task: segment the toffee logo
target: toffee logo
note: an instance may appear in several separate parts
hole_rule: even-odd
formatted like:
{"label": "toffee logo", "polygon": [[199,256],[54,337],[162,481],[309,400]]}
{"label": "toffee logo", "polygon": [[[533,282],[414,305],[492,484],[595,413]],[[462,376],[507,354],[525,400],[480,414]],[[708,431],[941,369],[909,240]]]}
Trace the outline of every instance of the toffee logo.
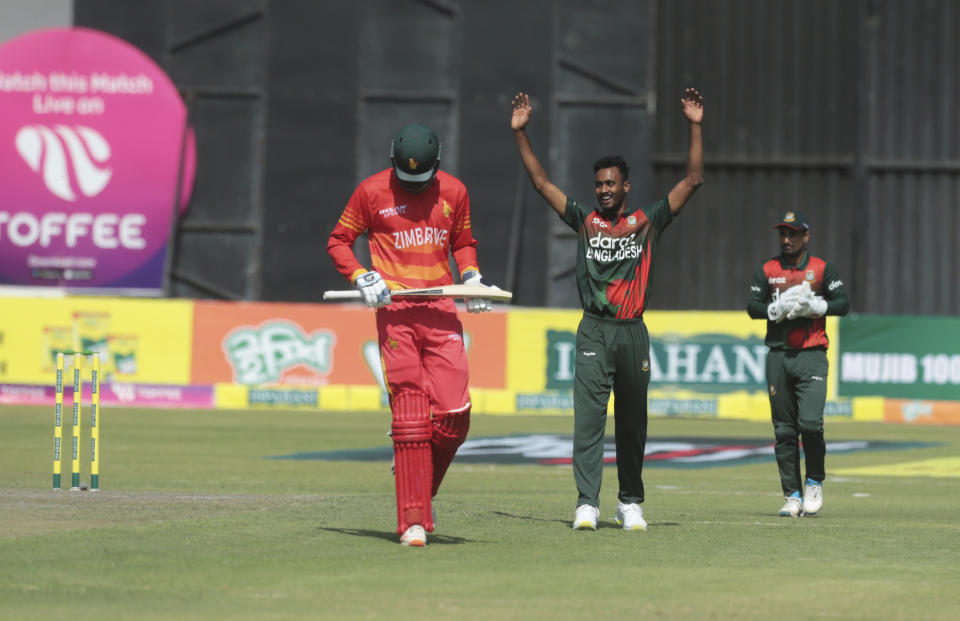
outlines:
{"label": "toffee logo", "polygon": [[89,198],[96,196],[104,190],[112,177],[112,169],[104,165],[111,156],[111,146],[100,133],[86,126],[71,127],[64,125],[56,125],[52,129],[43,125],[26,125],[16,133],[15,142],[17,151],[33,172],[40,175],[48,191],[64,201],[73,202],[78,199],[78,193]]}

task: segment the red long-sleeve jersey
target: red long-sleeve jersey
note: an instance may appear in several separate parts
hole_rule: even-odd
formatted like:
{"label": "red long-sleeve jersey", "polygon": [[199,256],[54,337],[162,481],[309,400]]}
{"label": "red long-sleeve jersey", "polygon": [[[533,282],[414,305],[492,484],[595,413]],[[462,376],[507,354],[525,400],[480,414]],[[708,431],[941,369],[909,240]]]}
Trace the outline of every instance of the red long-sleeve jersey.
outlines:
{"label": "red long-sleeve jersey", "polygon": [[439,170],[435,182],[421,194],[415,194],[403,189],[389,168],[365,179],[354,191],[328,241],[327,249],[338,271],[352,283],[358,274],[366,271],[353,254],[352,246],[358,236],[367,231],[373,270],[378,271],[391,289],[419,288],[453,284],[448,253],[452,253],[461,275],[467,270],[478,270],[476,242],[472,235],[469,198],[465,185],[459,179]]}

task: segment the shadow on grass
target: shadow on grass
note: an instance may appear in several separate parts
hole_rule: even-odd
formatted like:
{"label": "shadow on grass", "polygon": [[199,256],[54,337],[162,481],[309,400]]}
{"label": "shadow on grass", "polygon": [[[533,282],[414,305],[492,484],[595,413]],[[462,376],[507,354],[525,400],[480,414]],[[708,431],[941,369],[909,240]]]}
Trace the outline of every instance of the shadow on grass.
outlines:
{"label": "shadow on grass", "polygon": [[[571,522],[563,519],[549,518],[545,518],[530,516],[513,514],[501,511],[493,511],[492,514],[504,517],[521,520],[546,523],[555,523],[562,524],[569,529]],[[609,522],[598,520],[597,529],[611,528],[620,529],[621,527],[614,522]],[[649,526],[680,526],[679,522],[650,522]]]}
{"label": "shadow on grass", "polygon": [[[340,534],[359,537],[376,538],[388,541],[392,543],[398,543],[398,535],[391,531],[389,532],[364,529],[324,527],[318,527],[319,530]],[[489,543],[484,541],[467,539],[467,538],[438,534],[428,534],[428,545],[444,545],[474,543]]]}
{"label": "shadow on grass", "polygon": [[491,513],[498,516],[521,520],[546,523],[551,523],[568,524],[568,520],[549,518],[544,518],[532,516],[513,514],[501,511],[492,511]]}

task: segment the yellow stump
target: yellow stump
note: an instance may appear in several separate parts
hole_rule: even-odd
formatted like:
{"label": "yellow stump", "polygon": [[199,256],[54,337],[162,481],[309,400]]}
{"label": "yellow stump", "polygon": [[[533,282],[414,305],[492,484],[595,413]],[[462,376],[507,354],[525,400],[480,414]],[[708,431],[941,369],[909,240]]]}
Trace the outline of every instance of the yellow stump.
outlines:
{"label": "yellow stump", "polygon": [[80,470],[79,447],[81,428],[82,390],[82,382],[81,371],[83,363],[83,355],[79,353],[73,354],[74,366],[73,411],[72,480],[72,490],[80,490]]}
{"label": "yellow stump", "polygon": [[57,353],[56,360],[55,403],[54,455],[53,468],[53,487],[56,491],[61,489],[61,471],[62,457],[61,453],[62,437],[62,422],[63,388],[64,356],[63,353]]}
{"label": "yellow stump", "polygon": [[91,428],[90,432],[91,454],[91,483],[90,487],[91,491],[98,491],[99,485],[99,417],[100,413],[99,402],[99,392],[100,360],[98,352],[92,355],[91,384]]}

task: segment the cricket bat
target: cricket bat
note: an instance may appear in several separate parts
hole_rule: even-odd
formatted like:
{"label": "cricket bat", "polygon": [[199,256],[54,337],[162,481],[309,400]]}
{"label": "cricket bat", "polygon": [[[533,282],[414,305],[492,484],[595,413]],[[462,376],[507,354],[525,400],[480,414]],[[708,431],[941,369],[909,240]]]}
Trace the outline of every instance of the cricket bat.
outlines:
{"label": "cricket bat", "polygon": [[[509,302],[512,298],[512,293],[498,289],[483,286],[458,284],[425,288],[391,290],[391,297],[432,297],[470,299],[480,298],[503,302]],[[346,301],[363,299],[359,290],[338,290],[324,291],[323,300],[328,301],[335,300]]]}

